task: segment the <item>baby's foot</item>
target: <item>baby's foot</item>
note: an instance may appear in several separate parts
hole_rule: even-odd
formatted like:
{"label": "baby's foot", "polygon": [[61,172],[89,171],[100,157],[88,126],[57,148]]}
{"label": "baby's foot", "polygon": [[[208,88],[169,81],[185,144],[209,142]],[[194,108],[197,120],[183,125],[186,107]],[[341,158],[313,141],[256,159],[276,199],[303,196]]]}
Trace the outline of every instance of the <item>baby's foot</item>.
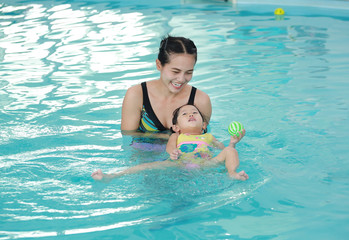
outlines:
{"label": "baby's foot", "polygon": [[92,173],[91,176],[94,180],[101,181],[103,179],[104,175],[102,171],[100,170],[102,169],[98,169],[98,170]]}
{"label": "baby's foot", "polygon": [[246,171],[239,171],[241,172],[237,173],[236,172],[231,174],[230,176],[238,180],[244,181],[248,179],[250,177],[244,172]]}

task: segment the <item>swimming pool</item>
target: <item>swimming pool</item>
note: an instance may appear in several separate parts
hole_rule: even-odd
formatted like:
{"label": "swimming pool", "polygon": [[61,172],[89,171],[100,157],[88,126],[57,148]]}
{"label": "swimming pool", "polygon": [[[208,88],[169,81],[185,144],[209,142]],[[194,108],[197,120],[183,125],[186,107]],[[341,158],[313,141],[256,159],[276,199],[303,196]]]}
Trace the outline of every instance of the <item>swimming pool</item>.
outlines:
{"label": "swimming pool", "polygon": [[[0,239],[56,238],[63,239],[346,239],[349,233],[349,210],[348,111],[349,27],[349,1],[317,1],[318,7],[312,7],[312,1],[283,1],[281,6],[269,0],[262,5],[252,1],[225,2],[221,1],[163,1],[153,0],[135,1],[2,1],[0,24],[0,175]],[[98,168],[110,172],[138,163],[164,159],[167,155],[159,151],[142,152],[129,146],[131,140],[120,133],[121,103],[127,87],[156,78],[155,61],[160,38],[167,33],[186,36],[193,39],[197,45],[199,53],[192,84],[211,95],[213,107],[211,130],[221,141],[228,142],[227,126],[231,120],[242,121],[248,133],[238,147],[242,168],[251,176],[247,182],[232,181],[226,177],[223,168],[195,171],[174,170],[162,171],[151,171],[118,179],[108,184],[94,183],[90,177],[91,172]],[[286,13],[283,18],[274,16],[273,12],[276,7],[283,7]]]}

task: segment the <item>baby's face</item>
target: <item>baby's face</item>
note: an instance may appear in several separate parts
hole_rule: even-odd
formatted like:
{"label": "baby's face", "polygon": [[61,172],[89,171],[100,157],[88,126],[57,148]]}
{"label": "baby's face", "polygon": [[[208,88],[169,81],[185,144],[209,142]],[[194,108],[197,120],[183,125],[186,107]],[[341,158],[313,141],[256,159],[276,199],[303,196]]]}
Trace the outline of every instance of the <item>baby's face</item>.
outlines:
{"label": "baby's face", "polygon": [[203,119],[200,113],[196,107],[191,105],[187,105],[183,107],[179,110],[179,112],[177,122],[178,127],[182,130],[188,128],[197,128],[200,130],[202,130],[203,126]]}

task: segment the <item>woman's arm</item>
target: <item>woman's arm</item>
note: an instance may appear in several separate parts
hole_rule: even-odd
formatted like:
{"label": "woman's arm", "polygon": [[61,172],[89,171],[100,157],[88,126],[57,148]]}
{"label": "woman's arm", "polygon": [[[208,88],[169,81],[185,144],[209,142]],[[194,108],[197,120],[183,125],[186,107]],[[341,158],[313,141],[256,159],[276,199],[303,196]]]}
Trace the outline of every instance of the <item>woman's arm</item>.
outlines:
{"label": "woman's arm", "polygon": [[123,131],[134,131],[138,129],[139,127],[141,115],[142,105],[143,101],[142,96],[143,96],[141,86],[142,85],[138,84],[129,88],[126,93],[123,101],[122,108],[121,129]]}
{"label": "woman's arm", "polygon": [[129,135],[135,137],[139,137],[151,139],[169,139],[169,133],[149,132],[143,132],[136,130],[125,130],[121,131],[122,135]]}
{"label": "woman's arm", "polygon": [[147,138],[158,138],[169,139],[169,133],[162,133],[154,132],[156,133],[148,132],[144,133],[139,131],[137,131],[139,127],[141,117],[141,113],[143,102],[143,93],[140,84],[130,87],[127,91],[124,98],[122,107],[121,130],[123,135],[141,136]]}

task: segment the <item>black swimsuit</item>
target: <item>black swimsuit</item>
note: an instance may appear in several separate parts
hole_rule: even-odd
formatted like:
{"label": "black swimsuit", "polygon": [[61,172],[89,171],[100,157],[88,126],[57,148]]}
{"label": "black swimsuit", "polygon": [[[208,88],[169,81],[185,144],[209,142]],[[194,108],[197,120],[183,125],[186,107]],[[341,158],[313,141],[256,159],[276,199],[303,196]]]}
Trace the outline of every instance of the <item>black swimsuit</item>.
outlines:
{"label": "black swimsuit", "polygon": [[[147,89],[146,82],[142,82],[141,84],[143,95],[143,104],[142,108],[140,124],[139,129],[140,130],[144,132],[149,132],[164,131],[169,130],[164,127],[155,114],[150,103],[150,102]],[[188,102],[188,104],[194,104],[195,95],[197,89],[194,87],[192,87],[190,95]]]}

